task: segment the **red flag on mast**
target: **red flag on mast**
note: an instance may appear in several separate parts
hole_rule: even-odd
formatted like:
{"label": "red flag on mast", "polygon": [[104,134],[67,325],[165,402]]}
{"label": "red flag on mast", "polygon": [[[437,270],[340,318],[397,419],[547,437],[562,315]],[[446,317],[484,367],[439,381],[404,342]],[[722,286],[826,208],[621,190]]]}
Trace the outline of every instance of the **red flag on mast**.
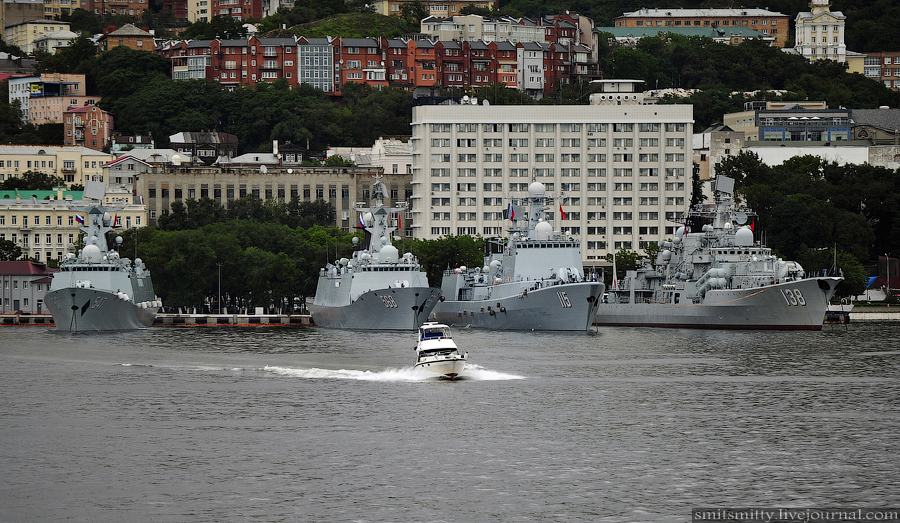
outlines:
{"label": "red flag on mast", "polygon": [[562,220],[566,220],[568,219],[567,215],[563,209],[562,206],[561,202],[560,201],[559,209],[561,217]]}

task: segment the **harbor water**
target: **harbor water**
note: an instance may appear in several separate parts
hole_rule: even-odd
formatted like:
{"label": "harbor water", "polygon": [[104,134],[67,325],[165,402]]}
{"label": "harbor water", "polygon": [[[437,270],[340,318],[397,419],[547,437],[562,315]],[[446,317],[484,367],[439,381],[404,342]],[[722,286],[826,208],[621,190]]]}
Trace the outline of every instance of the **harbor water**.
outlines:
{"label": "harbor water", "polygon": [[87,522],[258,522],[352,521],[357,522],[531,521],[686,522],[693,507],[900,507],[900,330],[895,323],[868,322],[826,327],[820,332],[768,332],[622,328],[602,328],[590,334],[504,333],[457,329],[456,340],[471,362],[461,379],[452,382],[412,370],[414,333],[341,331],[300,327],[158,327],[132,332],[74,335],[41,327],[0,327],[0,522],[82,521]]}

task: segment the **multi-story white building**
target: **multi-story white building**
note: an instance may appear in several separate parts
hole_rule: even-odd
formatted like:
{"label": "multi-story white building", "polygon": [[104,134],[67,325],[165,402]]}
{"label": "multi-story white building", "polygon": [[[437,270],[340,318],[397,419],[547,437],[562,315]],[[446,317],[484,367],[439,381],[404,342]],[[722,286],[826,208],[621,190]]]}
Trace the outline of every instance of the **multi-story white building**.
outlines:
{"label": "multi-story white building", "polygon": [[830,11],[831,0],[810,0],[809,5],[811,12],[801,12],[797,14],[795,21],[795,51],[808,60],[828,59],[844,63],[847,59],[847,49],[844,41],[846,16],[838,11]]}
{"label": "multi-story white building", "polygon": [[541,44],[534,42],[517,45],[517,60],[518,64],[517,77],[517,89],[526,93],[536,98],[541,98],[543,94],[545,79],[543,57],[545,48]]}
{"label": "multi-story white building", "polygon": [[511,197],[525,196],[532,179],[543,182],[548,192],[559,196],[567,219],[563,220],[559,209],[549,209],[548,218],[558,227],[580,238],[587,265],[599,264],[606,254],[622,248],[636,250],[674,234],[678,217],[690,205],[693,116],[691,105],[643,105],[643,95],[634,89],[638,81],[603,81],[603,93],[592,96],[592,105],[550,106],[421,105],[413,108],[413,191],[410,214],[414,237],[435,238],[446,235],[503,236],[508,222],[504,213]]}
{"label": "multi-story white building", "polygon": [[298,49],[298,82],[311,85],[326,92],[334,92],[334,51],[329,39],[325,38],[302,38],[297,41]]}

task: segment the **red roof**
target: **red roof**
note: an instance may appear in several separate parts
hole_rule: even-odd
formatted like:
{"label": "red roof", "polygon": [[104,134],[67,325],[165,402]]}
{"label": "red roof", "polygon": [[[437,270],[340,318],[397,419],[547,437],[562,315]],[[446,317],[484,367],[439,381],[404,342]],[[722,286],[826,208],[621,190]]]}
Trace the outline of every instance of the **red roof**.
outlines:
{"label": "red roof", "polygon": [[51,275],[60,269],[49,268],[45,265],[31,261],[0,261],[0,274],[7,275],[31,275],[38,276]]}

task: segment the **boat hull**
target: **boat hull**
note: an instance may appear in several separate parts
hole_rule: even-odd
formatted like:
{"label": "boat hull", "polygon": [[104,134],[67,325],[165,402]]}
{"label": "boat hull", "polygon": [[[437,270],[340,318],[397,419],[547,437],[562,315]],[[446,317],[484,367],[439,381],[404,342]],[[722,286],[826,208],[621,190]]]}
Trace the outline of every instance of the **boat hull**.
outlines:
{"label": "boat hull", "polygon": [[130,330],[151,327],[157,314],[157,308],[144,308],[131,301],[122,300],[114,293],[93,288],[67,287],[48,292],[45,297],[45,304],[53,317],[57,330],[74,332]]}
{"label": "boat hull", "polygon": [[596,324],[604,326],[622,326],[773,330],[821,330],[829,300],[841,278],[813,278],[749,289],[708,291],[702,303],[611,303],[602,303],[597,306]]}
{"label": "boat hull", "polygon": [[584,282],[544,287],[501,297],[495,297],[503,294],[504,285],[497,285],[490,299],[463,301],[445,300],[439,303],[432,315],[434,321],[457,326],[498,330],[537,331],[586,331],[593,325],[595,308],[604,287],[600,282]]}
{"label": "boat hull", "polygon": [[466,358],[457,358],[455,359],[446,359],[438,361],[429,361],[417,363],[415,366],[416,369],[422,369],[433,373],[451,378],[455,378],[462,373],[466,365]]}
{"label": "boat hull", "polygon": [[426,321],[439,300],[441,292],[438,288],[427,287],[382,288],[361,294],[357,299],[346,305],[336,306],[319,305],[314,302],[308,304],[312,321],[316,326],[331,328],[369,330],[415,330]]}

